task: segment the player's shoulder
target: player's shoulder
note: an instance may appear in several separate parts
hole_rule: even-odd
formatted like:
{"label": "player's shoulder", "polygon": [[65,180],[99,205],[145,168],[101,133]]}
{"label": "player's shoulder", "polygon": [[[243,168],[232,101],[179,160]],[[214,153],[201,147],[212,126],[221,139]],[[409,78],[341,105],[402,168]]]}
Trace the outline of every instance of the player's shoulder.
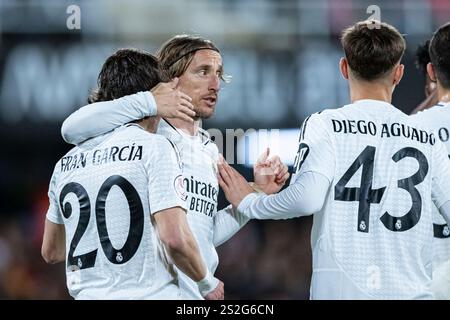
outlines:
{"label": "player's shoulder", "polygon": [[123,148],[130,148],[127,150],[139,150],[139,154],[141,155],[141,159],[153,159],[172,153],[175,148],[174,144],[165,137],[159,134],[149,132],[139,125],[134,123],[130,123],[122,126],[117,129],[96,145],[95,149],[113,147],[119,148],[120,151]]}
{"label": "player's shoulder", "polygon": [[434,130],[438,125],[443,123],[447,123],[447,119],[450,119],[450,110],[443,110],[443,108],[436,106],[425,110],[424,110],[412,115],[408,116],[410,123],[414,126],[420,128],[425,128],[428,130]]}
{"label": "player's shoulder", "polygon": [[310,121],[323,122],[329,119],[337,116],[343,112],[345,107],[340,107],[338,108],[331,108],[323,109],[310,115],[305,121]]}
{"label": "player's shoulder", "polygon": [[325,125],[327,121],[333,113],[333,109],[325,109],[323,110],[322,110],[312,114],[305,118],[302,125],[302,130],[305,131],[305,129],[309,126],[313,125],[315,129],[316,128],[325,127]]}
{"label": "player's shoulder", "polygon": [[159,134],[149,132],[140,126],[136,124],[128,124],[121,127],[112,138],[115,142],[123,140],[128,143],[131,141],[132,142],[138,143],[151,149],[156,149],[168,147],[174,145],[169,142],[167,138]]}
{"label": "player's shoulder", "polygon": [[450,105],[448,105],[438,104],[430,108],[420,111],[419,112],[415,114],[410,116],[412,119],[420,121],[423,120],[428,121],[437,120],[437,117],[443,116],[450,117]]}
{"label": "player's shoulder", "polygon": [[61,171],[62,165],[61,167],[61,163],[63,162],[63,159],[68,159],[66,158],[72,157],[77,154],[81,152],[83,152],[83,148],[79,146],[75,146],[72,148],[61,157],[59,159],[54,166],[53,174],[53,178],[56,178]]}
{"label": "player's shoulder", "polygon": [[336,113],[337,113],[340,108],[325,108],[327,109],[323,109],[315,113],[314,114],[314,115],[322,117],[327,117]]}
{"label": "player's shoulder", "polygon": [[152,133],[149,132],[142,127],[138,124],[132,123],[128,123],[117,129],[114,136],[116,139],[120,139],[121,137],[126,136],[132,137],[133,140],[144,140],[153,139],[157,140],[158,139],[156,134]]}
{"label": "player's shoulder", "polygon": [[427,118],[433,115],[434,115],[439,112],[437,107],[435,106],[432,107],[428,109],[422,110],[418,112],[417,113],[410,116],[412,119],[416,119]]}
{"label": "player's shoulder", "polygon": [[359,108],[357,104],[354,103],[350,103],[345,105],[337,107],[338,108],[324,110],[323,114],[327,117],[339,119],[346,119],[350,117],[360,117],[364,110],[364,109]]}
{"label": "player's shoulder", "polygon": [[327,131],[327,124],[326,126],[328,116],[326,113],[327,109],[312,114],[305,118],[300,127],[300,132],[299,141],[301,141],[307,137],[311,138],[315,138],[323,135],[323,133]]}

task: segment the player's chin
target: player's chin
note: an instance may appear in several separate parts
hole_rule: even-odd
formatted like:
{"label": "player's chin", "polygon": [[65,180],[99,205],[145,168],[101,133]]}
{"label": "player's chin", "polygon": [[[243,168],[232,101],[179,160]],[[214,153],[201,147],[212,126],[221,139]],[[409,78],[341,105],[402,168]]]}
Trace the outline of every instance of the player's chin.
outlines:
{"label": "player's chin", "polygon": [[197,115],[201,118],[203,119],[207,119],[213,116],[215,111],[215,105],[212,106],[210,105],[206,106],[202,106],[196,110]]}

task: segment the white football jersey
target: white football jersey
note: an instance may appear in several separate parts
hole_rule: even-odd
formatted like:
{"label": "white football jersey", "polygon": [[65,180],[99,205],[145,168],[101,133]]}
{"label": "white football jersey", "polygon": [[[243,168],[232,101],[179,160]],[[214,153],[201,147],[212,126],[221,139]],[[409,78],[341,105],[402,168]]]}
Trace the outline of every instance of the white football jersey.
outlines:
{"label": "white football jersey", "polygon": [[311,171],[327,177],[331,184],[325,203],[321,211],[314,215],[312,236],[313,270],[311,285],[311,299],[432,299],[432,294],[430,290],[433,228],[432,223],[432,197],[438,207],[450,199],[450,180],[450,164],[443,145],[432,133],[421,128],[419,123],[386,102],[371,100],[361,100],[344,107],[315,114],[304,122],[299,149],[294,166],[293,182],[300,173]]}
{"label": "white football jersey", "polygon": [[158,236],[152,215],[157,212],[172,207],[186,208],[181,163],[172,143],[162,136],[148,133],[139,126],[131,124],[119,128],[112,132],[97,138],[89,140],[68,152],[56,165],[49,188],[50,207],[46,218],[55,223],[64,224],[66,233],[66,250],[67,284],[70,294],[77,299],[176,299],[181,297],[175,272]]}
{"label": "white football jersey", "polygon": [[[183,164],[184,184],[187,194],[187,220],[196,240],[203,258],[210,272],[214,274],[218,264],[218,255],[214,245],[214,218],[217,212],[217,202],[219,190],[217,176],[218,147],[209,139],[209,134],[204,130],[200,128],[197,135],[190,135],[174,127],[164,119],[161,119],[157,132],[169,139],[176,145],[180,153]],[[180,285],[184,299],[203,299],[195,282],[179,270]]]}
{"label": "white football jersey", "polygon": [[[441,140],[446,147],[449,154],[450,154],[450,103],[440,103],[435,106],[412,116],[429,128],[435,131],[435,136]],[[450,259],[450,231],[443,217],[439,213],[436,207],[433,207],[433,227],[434,231],[433,252],[433,270],[436,270],[443,263]]]}
{"label": "white football jersey", "polygon": [[[211,272],[214,273],[218,264],[218,257],[215,247],[226,241],[238,231],[249,220],[230,206],[217,212],[218,183],[217,172],[218,148],[209,138],[209,134],[200,128],[198,134],[193,136],[186,133],[162,119],[159,124],[158,133],[172,140],[180,150],[184,164],[184,183],[188,196],[187,209],[188,213],[187,219],[199,246],[202,256]],[[110,101],[95,103],[82,107],[65,120],[62,127],[62,133],[65,140],[70,143],[77,144],[91,137],[102,134],[123,124],[156,113],[156,103],[150,92],[143,92]],[[200,294],[197,285],[186,276],[181,274],[181,285],[184,299],[203,299]]]}

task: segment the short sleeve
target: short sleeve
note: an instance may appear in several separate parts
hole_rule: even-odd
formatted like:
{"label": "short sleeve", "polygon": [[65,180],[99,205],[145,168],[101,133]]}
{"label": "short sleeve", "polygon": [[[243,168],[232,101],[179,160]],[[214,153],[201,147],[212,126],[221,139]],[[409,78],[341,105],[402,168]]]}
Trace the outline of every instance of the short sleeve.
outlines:
{"label": "short sleeve", "polygon": [[334,150],[329,135],[327,131],[321,114],[313,114],[305,120],[302,126],[300,134],[298,151],[294,163],[294,174],[291,180],[291,184],[295,182],[297,177],[306,172],[316,172],[326,177],[330,182],[333,180],[335,167]]}
{"label": "short sleeve", "polygon": [[49,186],[48,194],[49,202],[49,207],[46,216],[47,219],[52,222],[56,224],[64,224],[64,222],[59,206],[56,194],[56,179],[57,175],[56,166],[55,169],[52,175],[51,180]]}
{"label": "short sleeve", "polygon": [[153,214],[159,211],[174,207],[179,207],[186,208],[187,193],[184,186],[183,165],[178,151],[173,143],[165,138],[157,140],[155,152],[150,158],[149,171],[149,189],[150,212]]}
{"label": "short sleeve", "polygon": [[444,144],[438,139],[436,139],[436,143],[433,147],[432,179],[432,199],[435,204],[438,209],[446,202],[450,200],[450,160],[446,149]]}

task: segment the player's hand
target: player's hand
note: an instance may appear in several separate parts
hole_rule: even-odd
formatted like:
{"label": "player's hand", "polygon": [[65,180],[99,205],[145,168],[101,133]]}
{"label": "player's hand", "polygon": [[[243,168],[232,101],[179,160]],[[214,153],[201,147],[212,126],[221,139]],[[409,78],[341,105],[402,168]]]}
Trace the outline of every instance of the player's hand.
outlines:
{"label": "player's hand", "polygon": [[219,280],[219,282],[216,288],[205,296],[205,300],[224,300],[224,286],[223,282]]}
{"label": "player's hand", "polygon": [[276,193],[284,186],[289,177],[288,167],[282,163],[279,156],[274,156],[269,159],[270,150],[268,147],[265,152],[261,155],[255,164],[253,169],[254,173],[255,184],[263,191],[267,194],[271,194]]}
{"label": "player's hand", "polygon": [[254,190],[242,175],[241,175],[225,161],[221,155],[218,163],[219,173],[218,177],[219,183],[222,188],[227,199],[236,209],[240,203],[246,196],[254,191]]}
{"label": "player's hand", "polygon": [[193,111],[194,107],[191,102],[193,100],[189,96],[184,93],[177,88],[179,79],[175,77],[171,82],[165,83],[160,83],[151,90],[156,102],[157,106],[157,114],[164,118],[178,118],[193,123],[194,121],[193,117],[197,114]]}

